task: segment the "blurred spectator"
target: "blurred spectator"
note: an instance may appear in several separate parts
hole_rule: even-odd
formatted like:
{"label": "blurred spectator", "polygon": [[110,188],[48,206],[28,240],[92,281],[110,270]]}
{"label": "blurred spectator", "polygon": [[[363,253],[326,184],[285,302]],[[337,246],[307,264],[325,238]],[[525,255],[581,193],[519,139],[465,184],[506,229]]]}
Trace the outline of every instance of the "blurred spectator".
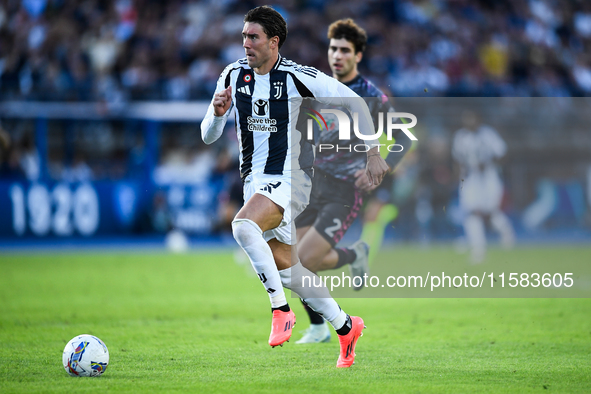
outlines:
{"label": "blurred spectator", "polygon": [[32,133],[26,133],[21,142],[21,150],[19,160],[20,167],[29,181],[38,181],[41,175],[40,160],[39,153],[35,145],[35,142]]}
{"label": "blurred spectator", "polygon": [[166,233],[172,229],[172,217],[167,204],[165,195],[161,192],[154,193],[153,201],[153,205],[150,214],[152,230],[161,233]]}
{"label": "blurred spectator", "polygon": [[420,156],[419,165],[421,171],[417,174],[418,182],[416,193],[415,215],[420,227],[421,234],[420,236],[421,242],[427,243],[433,238],[448,236],[453,233],[450,228],[446,210],[450,197],[453,192],[453,180],[451,170],[451,162],[449,141],[442,136],[434,134],[430,136],[429,143],[419,146]]}
{"label": "blurred spectator", "polygon": [[140,212],[134,224],[134,232],[140,234],[154,232],[163,234],[169,232],[173,227],[173,222],[172,215],[169,209],[165,193],[162,191],[156,191],[153,196],[150,206]]}
{"label": "blurred spectator", "polygon": [[18,151],[14,149],[10,135],[7,131],[3,129],[0,123],[0,179],[6,179],[10,180],[15,179],[24,179],[25,176],[19,164],[19,156]]}
{"label": "blurred spectator", "polygon": [[78,152],[75,156],[72,165],[64,168],[62,172],[62,180],[68,182],[80,182],[91,181],[93,178],[93,174],[91,169],[86,162],[82,154]]}
{"label": "blurred spectator", "polygon": [[171,184],[196,184],[206,182],[209,178],[215,165],[215,154],[211,149],[205,148],[201,149],[181,147],[168,147],[163,155],[162,163],[154,170],[154,180],[158,185]]}
{"label": "blurred spectator", "polygon": [[7,153],[10,148],[11,144],[11,139],[9,134],[3,128],[1,122],[0,124],[0,163],[3,163],[4,161],[7,157]]}
{"label": "blurred spectator", "polygon": [[572,72],[575,81],[579,89],[580,89],[586,94],[591,93],[591,69],[587,62],[578,61],[575,65]]}
{"label": "blurred spectator", "polygon": [[231,149],[225,148],[217,155],[217,161],[216,166],[212,175],[214,177],[223,179],[223,186],[218,196],[218,204],[217,222],[214,227],[214,231],[229,234],[232,232],[231,223],[237,213],[244,203],[243,198],[243,184],[239,173],[236,169],[238,166],[238,157],[237,152],[233,152]]}

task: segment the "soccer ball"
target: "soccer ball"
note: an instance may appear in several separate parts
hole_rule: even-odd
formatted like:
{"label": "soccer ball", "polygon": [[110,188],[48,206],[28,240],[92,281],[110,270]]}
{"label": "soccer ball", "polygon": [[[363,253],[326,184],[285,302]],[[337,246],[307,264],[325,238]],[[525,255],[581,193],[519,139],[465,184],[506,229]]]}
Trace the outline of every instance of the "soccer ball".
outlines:
{"label": "soccer ball", "polygon": [[100,376],[107,368],[109,360],[109,353],[107,348],[103,341],[94,336],[85,334],[77,336],[68,342],[63,353],[63,365],[66,372],[72,376],[81,377],[93,377]]}

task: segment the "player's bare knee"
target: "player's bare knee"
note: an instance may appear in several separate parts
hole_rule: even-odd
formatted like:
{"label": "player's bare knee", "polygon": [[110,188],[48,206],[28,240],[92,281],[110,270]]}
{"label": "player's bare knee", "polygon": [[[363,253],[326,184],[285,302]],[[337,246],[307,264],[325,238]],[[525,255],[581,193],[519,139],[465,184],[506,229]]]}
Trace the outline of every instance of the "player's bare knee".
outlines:
{"label": "player's bare knee", "polygon": [[240,210],[237,214],[235,220],[240,219],[247,219],[256,223],[257,225],[263,232],[277,227],[280,225],[283,218],[283,209],[274,202],[262,195],[255,193],[251,198]]}

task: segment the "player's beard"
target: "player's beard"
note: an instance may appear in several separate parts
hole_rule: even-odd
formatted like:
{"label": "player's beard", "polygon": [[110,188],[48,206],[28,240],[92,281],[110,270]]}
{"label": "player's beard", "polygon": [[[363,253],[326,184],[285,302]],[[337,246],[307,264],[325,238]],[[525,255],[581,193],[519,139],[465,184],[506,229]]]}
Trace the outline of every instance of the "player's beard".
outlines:
{"label": "player's beard", "polygon": [[353,65],[350,65],[345,62],[343,62],[340,70],[337,70],[333,68],[333,74],[334,74],[340,78],[343,78],[347,76],[351,73],[353,69]]}
{"label": "player's beard", "polygon": [[258,56],[253,57],[255,58],[251,58],[247,57],[247,62],[250,68],[251,67],[253,69],[259,68],[262,64],[262,63],[258,61]]}
{"label": "player's beard", "polygon": [[247,55],[247,62],[249,66],[252,69],[257,69],[261,67],[270,58],[270,55],[265,56],[263,53],[259,52],[257,53],[253,53],[255,57],[251,58],[250,59]]}

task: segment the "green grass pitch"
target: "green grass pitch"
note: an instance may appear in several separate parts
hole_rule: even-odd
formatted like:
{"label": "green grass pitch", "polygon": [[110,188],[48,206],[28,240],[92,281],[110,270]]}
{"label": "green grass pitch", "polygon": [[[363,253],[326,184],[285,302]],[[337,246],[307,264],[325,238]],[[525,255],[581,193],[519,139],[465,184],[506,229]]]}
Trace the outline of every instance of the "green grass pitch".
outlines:
{"label": "green grass pitch", "polygon": [[[233,261],[232,252],[218,252],[171,255],[162,252],[126,253],[0,254],[0,392],[223,392],[242,393],[246,392],[425,393],[523,392],[591,393],[591,299],[495,299],[489,298],[339,299],[341,306],[349,313],[363,316],[368,327],[357,345],[356,365],[349,369],[335,369],[339,348],[336,336],[327,344],[295,345],[308,321],[298,299],[289,299],[298,319],[291,342],[282,348],[271,349],[267,344],[271,319],[269,301],[258,279]],[[62,349],[73,336],[86,333],[96,335],[110,347],[110,366],[101,378],[72,378],[61,368]],[[434,260],[454,251],[443,248],[425,252],[408,247],[395,250],[401,261]],[[518,254],[504,254],[502,259],[543,259],[549,249],[521,249]],[[590,248],[560,248],[562,256],[590,255]]]}

